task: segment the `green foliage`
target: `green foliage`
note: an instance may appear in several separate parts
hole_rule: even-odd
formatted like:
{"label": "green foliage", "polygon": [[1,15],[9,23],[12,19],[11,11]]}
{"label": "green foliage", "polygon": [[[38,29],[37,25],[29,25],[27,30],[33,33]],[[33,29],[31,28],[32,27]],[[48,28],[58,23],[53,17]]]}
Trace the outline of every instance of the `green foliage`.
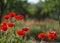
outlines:
{"label": "green foliage", "polygon": [[35,43],[35,41],[31,40],[29,40],[25,43]]}
{"label": "green foliage", "polygon": [[[60,0],[45,0],[44,2],[41,0],[40,1],[40,2],[35,5],[31,5],[31,4],[26,1],[28,0],[23,1],[25,0],[12,0],[14,1],[10,0],[4,0],[3,2],[5,7],[7,8],[5,9],[4,10],[5,13],[12,11],[16,11],[14,12],[19,13],[21,12],[25,14],[27,14],[27,13],[32,15],[30,16],[33,16],[38,12],[42,12],[38,14],[44,14],[42,15],[47,14],[49,14],[49,16],[54,17],[55,15],[56,13],[56,15],[60,13],[60,7],[59,9],[60,5],[59,2],[60,4]],[[43,10],[39,11],[38,6],[40,8],[41,6],[42,9]],[[2,7],[2,6],[1,5],[1,7]],[[54,10],[54,11],[53,12],[53,10]],[[3,13],[3,15],[4,15],[4,14]]]}
{"label": "green foliage", "polygon": [[32,15],[35,15],[36,11],[37,13],[37,8],[34,6],[31,5],[27,7],[27,11]]}
{"label": "green foliage", "polygon": [[50,12],[48,13],[52,13],[51,10],[52,12],[54,5],[55,7],[55,1],[51,0],[45,0],[44,2],[40,2],[38,5],[42,7],[42,13],[41,11],[42,14],[46,13]]}

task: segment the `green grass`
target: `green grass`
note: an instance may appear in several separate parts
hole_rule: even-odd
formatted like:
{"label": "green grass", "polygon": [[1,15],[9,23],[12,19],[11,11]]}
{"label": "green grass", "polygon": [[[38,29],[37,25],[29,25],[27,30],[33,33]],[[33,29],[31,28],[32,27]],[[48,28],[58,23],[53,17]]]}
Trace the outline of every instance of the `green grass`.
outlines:
{"label": "green grass", "polygon": [[[27,41],[24,42],[29,43],[35,43],[36,38],[39,38],[37,37],[39,33],[44,32],[45,32],[47,35],[50,29],[55,29],[57,32],[57,38],[60,38],[60,31],[59,22],[54,20],[49,20],[49,24],[46,24],[45,21],[41,21],[44,23],[38,24],[33,24],[27,27],[31,28],[30,29],[27,33],[26,31],[26,34],[25,34],[27,38],[23,39]],[[6,43],[10,43],[14,43],[15,39],[14,36],[15,38],[14,31],[16,32],[18,29],[21,29],[25,27],[26,27],[26,23],[25,25],[26,21],[22,20],[23,21],[19,21],[15,22],[16,26],[15,24],[15,28],[13,27],[9,29],[8,29],[7,33],[8,31],[8,35],[6,35],[6,32],[3,32],[3,34],[0,30],[0,43],[4,43],[5,43],[6,40],[7,38],[7,42]],[[27,20],[30,22],[31,22],[31,20]],[[31,41],[31,37],[33,37],[32,39]],[[24,23],[24,25],[21,24]],[[28,39],[28,40],[25,39],[29,38]],[[9,22],[10,22],[10,21],[9,20]],[[3,39],[3,42],[2,41]],[[16,41],[17,41],[17,40],[16,39]]]}

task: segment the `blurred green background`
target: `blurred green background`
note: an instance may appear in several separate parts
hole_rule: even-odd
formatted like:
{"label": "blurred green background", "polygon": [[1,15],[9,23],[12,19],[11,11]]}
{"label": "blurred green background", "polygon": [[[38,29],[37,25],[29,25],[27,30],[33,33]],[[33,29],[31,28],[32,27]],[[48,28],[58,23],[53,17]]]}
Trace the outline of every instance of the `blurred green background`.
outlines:
{"label": "blurred green background", "polygon": [[[25,27],[25,24],[26,26],[30,27],[30,32],[27,33],[27,36],[29,36],[29,37],[32,36],[33,37],[32,40],[28,40],[28,43],[33,43],[33,41],[32,40],[34,40],[34,38],[37,39],[37,36],[40,32],[42,32],[42,31],[48,34],[48,32],[50,29],[55,29],[57,32],[58,35],[57,35],[57,40],[59,40],[60,39],[60,0],[35,0],[35,2],[30,0],[32,2],[29,2],[28,0],[0,0],[0,24],[2,20],[2,17],[12,11],[15,12],[18,15],[18,14],[21,14],[24,15],[25,18],[24,18],[25,21],[21,21],[21,24],[19,24],[20,28]],[[46,24],[46,22],[48,23]],[[47,21],[48,21],[48,22]],[[18,22],[19,23],[19,22]],[[22,25],[22,26],[21,25]],[[17,28],[17,27],[16,28]],[[10,34],[11,35],[11,34]],[[59,38],[59,39],[58,39]]]}
{"label": "blurred green background", "polygon": [[31,0],[33,1],[29,0],[0,0],[0,18],[4,15],[10,12],[10,11],[14,11],[16,14],[20,14],[20,13],[24,15],[26,19],[27,17],[30,18],[34,18],[41,19],[48,18],[52,18],[58,20],[59,20],[60,16],[59,18],[60,14],[60,3],[59,5],[60,1],[60,0]]}

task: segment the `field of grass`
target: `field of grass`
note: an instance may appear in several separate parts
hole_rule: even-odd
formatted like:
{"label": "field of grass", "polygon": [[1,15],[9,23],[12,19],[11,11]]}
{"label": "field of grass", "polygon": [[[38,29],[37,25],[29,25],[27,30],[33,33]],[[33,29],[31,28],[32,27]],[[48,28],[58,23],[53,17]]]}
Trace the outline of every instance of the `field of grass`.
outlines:
{"label": "field of grass", "polygon": [[[44,21],[40,20],[41,21],[36,20],[32,19],[34,20],[28,20],[24,21],[24,20],[17,21],[13,18],[11,19],[6,20],[7,23],[15,21],[14,22],[15,26],[11,27],[8,27],[8,30],[3,32],[1,30],[0,33],[0,43],[20,43],[20,41],[23,41],[21,43],[38,43],[42,40],[38,38],[38,34],[42,32],[46,33],[47,35],[50,30],[54,30],[58,33],[57,34],[56,38],[52,41],[56,42],[54,41],[59,41],[60,39],[60,31],[59,22],[55,20],[51,19],[45,20]],[[18,36],[16,35],[16,31],[19,30],[23,29],[25,27],[29,27],[29,31],[25,32],[25,34],[23,38],[20,36]],[[50,41],[51,43],[52,39],[51,41],[46,38],[46,39],[43,40],[46,41]],[[3,21],[2,20],[2,22],[3,22]]]}

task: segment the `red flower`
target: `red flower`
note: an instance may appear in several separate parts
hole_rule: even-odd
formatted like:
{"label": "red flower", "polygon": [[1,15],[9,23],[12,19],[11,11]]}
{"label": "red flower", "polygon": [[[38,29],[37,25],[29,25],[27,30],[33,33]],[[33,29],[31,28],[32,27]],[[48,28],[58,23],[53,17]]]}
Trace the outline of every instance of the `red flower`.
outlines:
{"label": "red flower", "polygon": [[13,27],[14,25],[14,23],[10,22],[12,23],[8,23],[9,28],[10,27]]}
{"label": "red flower", "polygon": [[56,36],[57,34],[57,32],[53,30],[48,33],[53,34],[53,36]]}
{"label": "red flower", "polygon": [[5,15],[3,18],[6,20],[9,19],[9,15]]}
{"label": "red flower", "polygon": [[13,12],[10,12],[9,15],[11,17],[13,17],[17,15]]}
{"label": "red flower", "polygon": [[48,37],[49,40],[52,40],[54,38],[53,34],[49,34]]}
{"label": "red flower", "polygon": [[3,22],[2,21],[1,26],[7,26],[7,22]]}
{"label": "red flower", "polygon": [[48,39],[51,40],[56,37],[57,34],[56,31],[52,30],[53,31],[50,31],[48,35]]}
{"label": "red flower", "polygon": [[23,36],[24,36],[24,30],[19,30],[15,33],[20,36],[20,35]]}
{"label": "red flower", "polygon": [[22,29],[25,31],[28,31],[30,29],[27,27]]}
{"label": "red flower", "polygon": [[46,38],[46,34],[44,33],[40,33],[38,36],[39,40],[41,38]]}
{"label": "red flower", "polygon": [[19,15],[14,17],[16,18],[14,19],[19,20],[21,20],[25,17],[23,15]]}
{"label": "red flower", "polygon": [[7,26],[2,26],[1,29],[1,31],[6,31],[8,29]]}

